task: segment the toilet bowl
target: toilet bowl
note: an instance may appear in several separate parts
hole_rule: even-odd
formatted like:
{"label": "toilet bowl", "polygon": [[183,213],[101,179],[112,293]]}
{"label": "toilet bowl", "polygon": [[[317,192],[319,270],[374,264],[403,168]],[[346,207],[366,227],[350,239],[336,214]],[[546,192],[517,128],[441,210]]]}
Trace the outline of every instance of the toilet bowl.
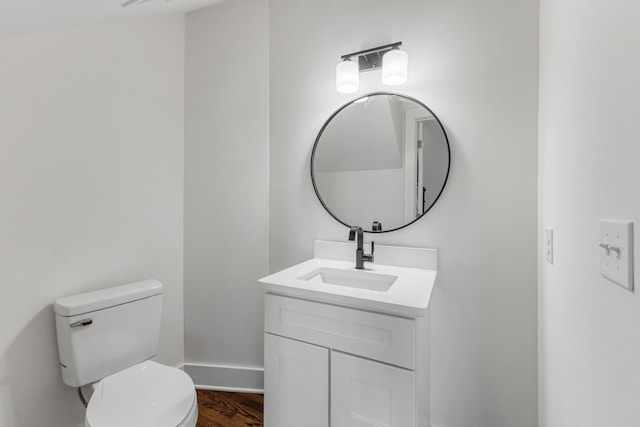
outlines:
{"label": "toilet bowl", "polygon": [[195,388],[190,377],[179,369],[162,365],[152,361],[145,361],[107,377],[95,384],[95,390],[88,403],[84,427],[194,427],[197,421],[198,409]]}

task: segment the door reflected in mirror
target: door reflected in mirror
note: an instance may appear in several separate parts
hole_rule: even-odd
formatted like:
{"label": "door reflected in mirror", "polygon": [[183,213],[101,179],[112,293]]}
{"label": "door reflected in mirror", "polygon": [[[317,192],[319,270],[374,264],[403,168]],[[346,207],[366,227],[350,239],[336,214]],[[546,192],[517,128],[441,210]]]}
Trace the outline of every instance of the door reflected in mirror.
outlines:
{"label": "door reflected in mirror", "polygon": [[385,93],[373,93],[353,101],[341,107],[327,120],[316,139],[311,158],[311,172],[313,185],[319,199],[328,212],[337,220],[347,226],[360,226],[368,232],[383,232],[397,230],[422,217],[438,200],[447,181],[450,165],[450,150],[448,140],[442,124],[429,108],[415,99],[401,95]]}

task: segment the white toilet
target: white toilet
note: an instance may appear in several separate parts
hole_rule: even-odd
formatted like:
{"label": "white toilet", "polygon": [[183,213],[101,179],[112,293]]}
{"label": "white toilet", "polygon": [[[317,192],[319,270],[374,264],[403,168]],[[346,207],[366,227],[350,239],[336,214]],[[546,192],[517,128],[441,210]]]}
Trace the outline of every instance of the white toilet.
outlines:
{"label": "white toilet", "polygon": [[194,384],[190,377],[180,369],[163,365],[149,360],[156,353],[160,326],[163,288],[158,280],[147,280],[130,284],[57,299],[54,305],[59,354],[63,380],[68,386],[77,387],[91,385],[94,391],[88,403],[85,419],[85,427],[195,427],[197,420],[198,408]]}

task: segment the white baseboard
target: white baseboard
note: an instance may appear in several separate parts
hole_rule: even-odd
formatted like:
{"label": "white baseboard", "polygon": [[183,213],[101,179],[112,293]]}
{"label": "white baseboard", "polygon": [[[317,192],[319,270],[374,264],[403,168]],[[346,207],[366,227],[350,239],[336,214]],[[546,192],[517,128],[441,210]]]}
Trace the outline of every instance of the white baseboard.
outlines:
{"label": "white baseboard", "polygon": [[192,379],[197,389],[238,392],[259,393],[264,393],[264,368],[197,364],[185,363],[182,368]]}

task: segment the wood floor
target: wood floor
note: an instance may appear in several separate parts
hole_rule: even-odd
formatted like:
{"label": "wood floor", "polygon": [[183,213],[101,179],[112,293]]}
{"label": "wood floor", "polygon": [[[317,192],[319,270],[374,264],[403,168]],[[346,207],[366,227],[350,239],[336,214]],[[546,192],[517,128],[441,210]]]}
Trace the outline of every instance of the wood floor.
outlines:
{"label": "wood floor", "polygon": [[196,427],[263,427],[263,394],[236,393],[213,391],[197,390],[198,406],[199,412],[198,421]]}

